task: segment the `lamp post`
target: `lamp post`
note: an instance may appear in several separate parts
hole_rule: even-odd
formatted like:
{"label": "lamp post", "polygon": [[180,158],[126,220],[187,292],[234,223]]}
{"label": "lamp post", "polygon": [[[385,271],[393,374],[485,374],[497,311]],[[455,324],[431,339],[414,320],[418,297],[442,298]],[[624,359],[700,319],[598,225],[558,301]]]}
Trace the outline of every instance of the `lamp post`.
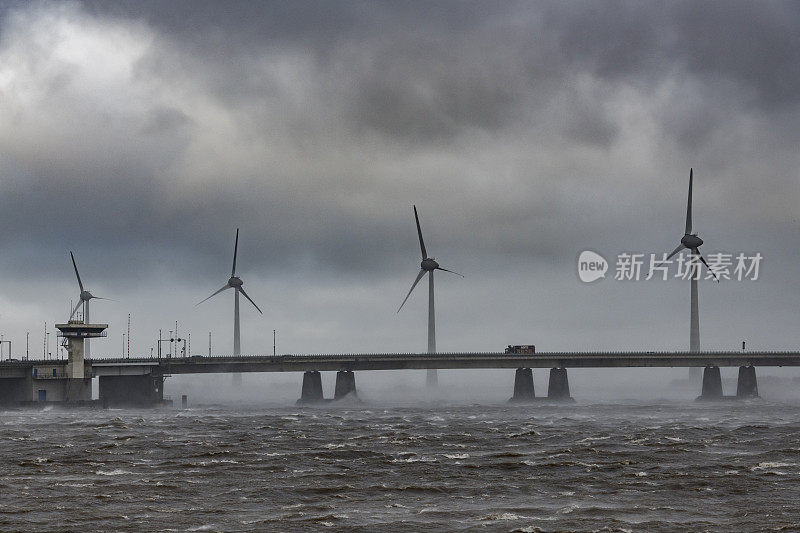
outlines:
{"label": "lamp post", "polygon": [[162,350],[161,347],[161,343],[164,342],[170,342],[170,339],[163,339],[161,338],[162,334],[162,330],[160,329],[159,328],[158,348],[157,352],[158,356],[158,359],[161,359]]}

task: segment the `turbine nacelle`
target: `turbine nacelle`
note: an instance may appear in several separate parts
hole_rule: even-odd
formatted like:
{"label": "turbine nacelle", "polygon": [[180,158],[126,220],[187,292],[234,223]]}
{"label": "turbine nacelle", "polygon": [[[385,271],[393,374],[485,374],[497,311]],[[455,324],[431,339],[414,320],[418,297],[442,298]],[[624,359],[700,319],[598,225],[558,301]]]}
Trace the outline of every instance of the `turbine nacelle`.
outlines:
{"label": "turbine nacelle", "polygon": [[704,241],[695,234],[687,234],[680,241],[683,246],[689,249],[693,249],[697,248],[702,245]]}
{"label": "turbine nacelle", "polygon": [[243,281],[238,277],[234,276],[231,276],[228,281],[228,285],[233,288],[240,287],[243,285]]}
{"label": "turbine nacelle", "polygon": [[81,301],[87,301],[93,298],[96,298],[88,291],[82,291],[79,297]]}
{"label": "turbine nacelle", "polygon": [[432,271],[439,268],[439,264],[432,258],[425,258],[420,265],[422,270],[427,271]]}

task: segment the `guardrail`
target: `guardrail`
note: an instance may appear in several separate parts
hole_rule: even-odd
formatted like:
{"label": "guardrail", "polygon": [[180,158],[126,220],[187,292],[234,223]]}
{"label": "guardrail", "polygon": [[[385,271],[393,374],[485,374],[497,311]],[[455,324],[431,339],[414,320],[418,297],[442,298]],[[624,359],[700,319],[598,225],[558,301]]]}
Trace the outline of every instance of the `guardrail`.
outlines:
{"label": "guardrail", "polygon": [[[656,360],[664,358],[685,359],[712,358],[781,358],[800,357],[800,350],[762,351],[715,351],[709,350],[700,352],[640,351],[574,351],[540,352],[533,354],[509,354],[502,352],[458,352],[420,353],[360,353],[263,355],[251,354],[238,356],[224,355],[177,357],[144,357],[132,358],[110,357],[86,359],[85,364],[124,364],[128,365],[145,364],[149,365],[190,364],[201,364],[205,362],[279,362],[329,360],[351,360],[356,361],[398,359],[410,360],[423,359],[453,360],[490,359],[504,360],[511,359],[539,360],[558,359],[594,359],[599,358],[638,359],[651,359]],[[66,360],[42,360],[0,361],[0,366],[6,367],[43,365],[48,366],[57,362],[66,363]]]}
{"label": "guardrail", "polygon": [[426,353],[355,353],[263,355],[253,354],[237,356],[223,355],[158,358],[107,358],[87,359],[86,363],[127,362],[133,363],[140,362],[187,363],[209,361],[238,361],[248,359],[277,361],[299,359],[337,359],[341,358],[358,359],[398,358],[409,359],[413,358],[424,359],[437,358],[441,359],[482,358],[508,359],[512,358],[539,359],[586,357],[626,357],[633,358],[650,357],[654,358],[665,357],[691,358],[706,357],[763,357],[800,356],[800,350],[786,350],[784,351],[702,351],[698,352],[642,351],[575,351],[541,352],[533,354],[512,354],[501,352],[448,352]]}

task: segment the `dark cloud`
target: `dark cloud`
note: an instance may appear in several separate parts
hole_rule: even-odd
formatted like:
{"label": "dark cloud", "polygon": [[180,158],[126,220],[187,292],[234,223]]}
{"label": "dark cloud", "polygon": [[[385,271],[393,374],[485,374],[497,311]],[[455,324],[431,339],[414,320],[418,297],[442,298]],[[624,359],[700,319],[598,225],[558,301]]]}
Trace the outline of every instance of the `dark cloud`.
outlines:
{"label": "dark cloud", "polygon": [[[596,334],[612,345],[620,331],[598,334],[626,317],[624,310],[607,310],[612,284],[588,297],[571,270],[577,253],[584,248],[615,252],[638,247],[660,249],[680,236],[688,168],[696,167],[697,221],[712,246],[765,250],[787,261],[773,271],[765,292],[775,298],[793,296],[776,288],[791,276],[798,227],[789,214],[798,203],[799,10],[796,3],[484,2],[86,2],[1,4],[0,11],[0,245],[3,276],[43,287],[28,317],[43,313],[50,300],[74,297],[67,250],[74,249],[99,288],[123,293],[140,313],[202,316],[197,322],[210,329],[221,303],[197,311],[171,302],[155,313],[150,302],[169,285],[170,300],[194,302],[226,280],[235,228],[242,228],[241,268],[254,298],[274,303],[295,341],[335,338],[342,350],[366,328],[373,347],[417,327],[416,316],[392,316],[419,262],[411,205],[417,203],[430,249],[449,266],[469,276],[460,286],[445,278],[441,289],[458,304],[441,310],[466,321],[475,310],[494,310],[477,320],[498,329],[508,322],[522,335],[532,321],[548,324],[536,331],[555,345],[567,334],[578,346]],[[682,287],[671,309],[657,311],[660,318],[673,321],[686,306]],[[481,334],[453,323],[453,336],[480,345]],[[18,286],[7,286],[9,305],[22,306]],[[573,333],[567,324],[574,309],[585,333]],[[641,305],[634,289],[619,297],[625,305]],[[668,345],[672,334],[648,332],[629,342],[655,336]],[[726,296],[709,296],[710,303],[731,305]]]}

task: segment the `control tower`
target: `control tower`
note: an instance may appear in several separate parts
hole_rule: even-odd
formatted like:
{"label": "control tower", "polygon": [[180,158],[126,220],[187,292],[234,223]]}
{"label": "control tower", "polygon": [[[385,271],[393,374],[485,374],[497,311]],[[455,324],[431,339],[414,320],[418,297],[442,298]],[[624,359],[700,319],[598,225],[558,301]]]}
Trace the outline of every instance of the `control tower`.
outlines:
{"label": "control tower", "polygon": [[85,324],[79,320],[70,320],[65,324],[56,324],[55,326],[59,331],[58,336],[66,339],[66,347],[68,354],[68,362],[65,368],[65,377],[67,384],[64,401],[91,400],[91,376],[85,376],[84,361],[84,341],[89,338],[106,337],[108,324]]}

